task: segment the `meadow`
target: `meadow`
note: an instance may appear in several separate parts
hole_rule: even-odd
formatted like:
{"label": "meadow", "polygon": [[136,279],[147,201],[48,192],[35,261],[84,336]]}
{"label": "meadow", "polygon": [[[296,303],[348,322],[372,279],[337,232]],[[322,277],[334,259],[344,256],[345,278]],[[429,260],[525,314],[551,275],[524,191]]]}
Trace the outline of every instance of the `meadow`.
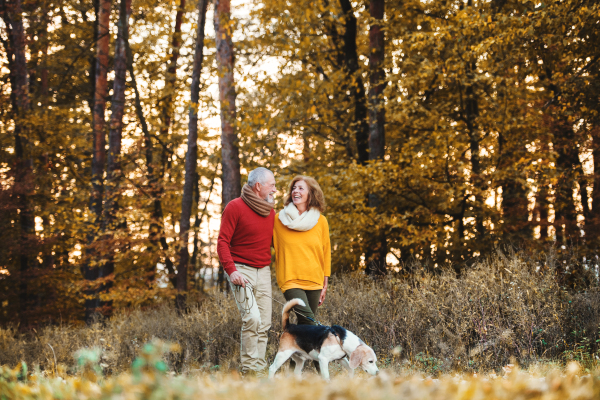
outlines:
{"label": "meadow", "polygon": [[[585,373],[577,363],[573,362],[564,369],[549,368],[534,368],[528,372],[507,368],[502,376],[494,374],[482,375],[445,375],[438,379],[417,375],[402,375],[385,372],[374,378],[357,377],[350,379],[344,376],[334,377],[331,382],[326,382],[312,374],[301,380],[284,375],[272,380],[252,378],[244,381],[236,374],[221,374],[173,375],[165,373],[160,363],[156,365],[145,365],[142,361],[129,372],[112,377],[100,379],[94,372],[82,370],[79,375],[66,377],[43,377],[38,374],[25,379],[20,378],[18,372],[4,369],[0,378],[0,392],[5,399],[194,399],[262,399],[266,398],[289,399],[387,399],[395,398],[416,399],[596,399],[600,394],[600,372]],[[153,360],[149,357],[143,361]]]}
{"label": "meadow", "polygon": [[[410,398],[509,397],[516,391],[530,393],[526,397],[570,396],[585,398],[599,394],[600,293],[594,268],[586,270],[589,275],[576,286],[564,286],[565,267],[551,257],[536,259],[519,254],[499,254],[463,269],[459,276],[454,269],[436,269],[416,262],[382,278],[374,279],[358,272],[333,276],[327,299],[317,317],[324,324],[339,324],[353,331],[376,351],[382,375],[373,380],[361,372],[351,381],[336,364],[331,367],[333,382],[330,386],[314,375],[313,366],[307,366],[305,379],[317,382],[308,387],[288,375],[286,366],[273,383],[260,380],[241,381],[238,371],[240,320],[231,295],[216,290],[201,298],[181,314],[170,304],[144,309],[123,310],[108,320],[87,326],[72,326],[58,323],[21,333],[16,326],[0,329],[0,363],[2,367],[2,392],[22,390],[15,398],[47,398],[51,392],[53,398],[105,398],[121,393],[144,398],[182,398],[205,395],[211,398],[247,398],[274,396],[290,386],[289,396],[349,398],[401,396]],[[273,360],[280,332],[280,306],[275,302],[267,358]],[[274,287],[275,300],[285,301],[279,291]]]}

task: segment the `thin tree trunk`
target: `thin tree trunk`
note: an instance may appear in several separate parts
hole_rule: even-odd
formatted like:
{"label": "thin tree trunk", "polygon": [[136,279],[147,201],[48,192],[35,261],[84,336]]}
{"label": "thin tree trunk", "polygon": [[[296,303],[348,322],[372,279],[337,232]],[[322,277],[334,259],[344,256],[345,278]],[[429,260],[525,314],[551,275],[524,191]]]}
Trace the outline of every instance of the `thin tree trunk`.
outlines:
{"label": "thin tree trunk", "polygon": [[[161,150],[160,165],[154,165],[154,150],[151,136],[148,129],[144,134],[144,142],[148,172],[148,184],[153,197],[150,226],[150,241],[153,248],[157,249],[159,243],[165,258],[165,263],[171,283],[176,287],[176,274],[173,263],[168,254],[169,247],[164,232],[164,215],[162,205],[162,199],[164,190],[162,185],[166,169],[167,150],[164,146]],[[180,54],[181,38],[181,27],[185,11],[186,0],[180,0],[176,14],[174,30],[171,45],[172,50],[166,73],[164,95],[161,99],[158,106],[160,110],[162,123],[159,129],[159,136],[165,140],[168,136],[172,121],[173,105],[175,94],[175,86],[177,75],[177,62]],[[152,281],[155,275],[156,263],[153,261],[150,273]],[[143,117],[141,110],[141,103],[138,107],[136,102],[136,108],[139,108],[138,115]]]}
{"label": "thin tree trunk", "polygon": [[219,82],[220,112],[222,133],[221,134],[222,181],[222,208],[224,209],[230,201],[240,196],[241,190],[241,183],[239,153],[237,145],[237,135],[235,126],[236,116],[236,107],[235,103],[236,97],[234,77],[234,52],[231,34],[230,13],[230,0],[215,0],[214,26],[215,24],[217,54],[216,53]]}
{"label": "thin tree trunk", "polygon": [[161,137],[168,135],[172,120],[174,95],[175,95],[175,85],[177,78],[177,62],[180,54],[181,38],[181,26],[185,12],[186,0],[180,0],[175,19],[175,25],[171,43],[172,51],[167,70],[165,81],[165,85],[164,96],[161,100],[161,112],[162,124],[160,130]]}
{"label": "thin tree trunk", "polygon": [[[97,48],[96,55],[94,104],[93,109],[93,147],[92,170],[92,187],[90,199],[90,209],[95,219],[89,241],[94,242],[97,231],[101,226],[104,187],[103,183],[106,155],[105,145],[106,141],[105,126],[105,109],[108,92],[107,78],[109,45],[110,33],[109,29],[111,6],[111,0],[100,0],[98,13],[96,17],[98,22]],[[85,302],[85,319],[87,323],[91,323],[94,315],[100,306],[97,287],[86,292],[89,297]],[[98,279],[100,272],[98,267],[89,264],[100,261],[96,250],[92,248],[89,262],[83,269],[85,280],[92,281]]]}
{"label": "thin tree trunk", "polygon": [[548,228],[550,224],[548,221],[549,211],[549,203],[548,199],[549,195],[548,187],[546,186],[545,182],[539,182],[539,191],[536,197],[536,207],[539,220],[540,232],[540,241],[545,242],[548,238]]}
{"label": "thin tree trunk", "polygon": [[161,200],[158,196],[157,190],[158,184],[158,178],[154,171],[153,152],[153,147],[152,140],[148,125],[143,112],[140,94],[137,85],[132,56],[128,48],[128,68],[135,96],[134,103],[137,116],[143,133],[149,191],[152,195],[152,207],[149,231],[150,251],[157,255],[151,262],[147,275],[150,287],[155,280],[156,270],[156,265],[158,261],[159,245],[165,255],[165,263],[171,284],[176,287],[174,264],[166,252],[168,251],[168,244],[163,234],[164,226]]}
{"label": "thin tree trunk", "polygon": [[309,139],[309,135],[306,129],[302,132],[303,146],[302,154],[303,156],[303,160],[306,166],[310,162],[311,158],[311,152]]}
{"label": "thin tree trunk", "polygon": [[597,132],[593,132],[592,137],[593,143],[592,148],[592,152],[594,168],[593,177],[592,206],[590,212],[590,216],[589,221],[586,221],[586,237],[592,249],[597,250],[600,244],[598,240],[600,236],[599,227],[600,229],[600,138]]}
{"label": "thin tree trunk", "polygon": [[18,197],[20,236],[21,247],[19,253],[20,276],[19,285],[19,313],[22,326],[25,327],[29,325],[28,315],[30,299],[28,284],[30,270],[35,258],[28,256],[35,253],[29,248],[35,234],[34,216],[30,201],[33,164],[31,158],[27,156],[29,144],[26,118],[30,105],[26,50],[26,41],[23,20],[23,13],[21,0],[16,0],[8,4],[3,0],[0,3],[9,38],[9,61],[11,88],[12,92],[11,97],[13,108],[15,147],[15,182],[14,186]]}
{"label": "thin tree trunk", "polygon": [[591,219],[591,211],[589,203],[589,198],[587,188],[588,184],[586,176],[583,170],[583,166],[579,158],[576,167],[576,172],[578,176],[578,180],[580,191],[583,215],[584,218],[583,223],[583,229],[586,233],[588,229],[588,224]]}
{"label": "thin tree trunk", "polygon": [[[214,186],[216,175],[213,175],[210,186],[208,192],[207,198],[201,211],[198,203],[198,212],[194,224],[194,229],[195,233],[194,237],[193,252],[191,261],[191,265],[195,267],[197,263],[197,260],[199,252],[199,241],[201,245],[201,241],[199,239],[199,230],[203,219],[206,214],[207,209]],[[198,184],[196,184],[196,197],[199,203],[199,193]]]}
{"label": "thin tree trunk", "polygon": [[483,222],[483,206],[484,202],[483,195],[484,188],[482,175],[483,171],[480,158],[480,135],[476,120],[479,115],[478,100],[473,85],[474,75],[476,66],[474,62],[469,65],[470,69],[467,73],[467,77],[469,82],[465,89],[465,96],[463,110],[465,122],[469,139],[471,169],[470,180],[474,190],[475,201],[473,207],[473,212],[475,219],[475,228],[477,233],[476,240],[483,240],[485,234]]}
{"label": "thin tree trunk", "polygon": [[[90,46],[92,51],[90,57],[90,62],[89,85],[90,90],[89,94],[86,98],[89,106],[93,114],[95,94],[96,76],[96,64],[98,45],[97,38],[98,40],[99,20],[98,16],[100,11],[100,0],[92,0],[94,11],[95,18],[93,24],[93,36],[92,41],[94,42],[92,46]],[[87,15],[85,11],[82,11],[81,14],[83,20],[87,23]],[[87,5],[80,5],[81,9],[87,8]]]}
{"label": "thin tree trunk", "polygon": [[576,175],[575,171],[579,162],[578,151],[575,145],[575,139],[572,127],[565,121],[555,121],[553,128],[554,138],[554,147],[558,155],[556,162],[556,166],[558,177],[555,192],[555,227],[558,242],[566,245],[570,240],[579,237],[576,221],[576,209],[573,197],[573,191],[575,187]]}
{"label": "thin tree trunk", "polygon": [[339,0],[342,9],[345,15],[345,31],[343,36],[344,46],[344,60],[347,71],[351,78],[350,89],[354,103],[354,121],[355,137],[357,148],[359,164],[365,165],[369,159],[369,125],[367,121],[367,104],[364,85],[359,69],[359,64],[356,41],[357,37],[357,20],[354,15],[352,5],[350,0]]}
{"label": "thin tree trunk", "polygon": [[[385,111],[383,95],[383,91],[385,87],[385,72],[383,68],[384,58],[384,33],[379,23],[375,23],[370,27],[369,36],[369,58],[370,80],[369,101],[369,156],[370,160],[380,160],[384,158],[385,140],[385,132],[384,128],[385,116]],[[383,21],[385,0],[372,0],[369,6],[370,16],[377,21]]]}
{"label": "thin tree trunk", "polygon": [[114,225],[118,204],[118,187],[122,176],[121,165],[120,161],[124,111],[127,67],[127,44],[129,36],[129,25],[128,21],[131,13],[131,0],[121,0],[120,5],[120,14],[117,39],[115,50],[114,63],[115,79],[114,79],[109,130],[109,144],[107,162],[106,197],[106,202],[104,208],[104,224],[107,230],[112,230],[116,227]]}
{"label": "thin tree trunk", "polygon": [[[115,79],[114,79],[109,130],[109,144],[107,162],[107,173],[105,189],[106,199],[104,207],[103,234],[108,241],[114,238],[114,232],[117,227],[116,216],[119,194],[119,186],[122,175],[120,159],[122,138],[127,66],[127,53],[129,34],[129,17],[131,13],[131,0],[120,0],[120,6],[117,39],[115,48],[114,63]],[[109,251],[104,264],[99,267],[99,278],[109,277],[114,272],[114,259],[112,250],[113,246],[109,246]],[[108,280],[99,290],[101,292],[108,292],[112,286],[112,281]],[[101,304],[110,314],[112,303]]]}
{"label": "thin tree trunk", "polygon": [[111,0],[100,0],[99,13],[97,17],[98,21],[97,53],[96,58],[96,72],[93,117],[93,130],[94,142],[92,166],[92,186],[91,203],[90,207],[96,219],[96,223],[101,222],[103,194],[104,189],[103,184],[103,177],[105,166],[106,156],[105,145],[106,141],[105,124],[105,111],[108,92],[108,86],[107,81],[109,46],[110,33],[109,28],[111,8]]}
{"label": "thin tree trunk", "polygon": [[42,9],[43,17],[42,15],[43,30],[40,37],[42,54],[42,58],[40,76],[40,91],[42,102],[42,107],[44,111],[44,115],[47,113],[49,96],[49,79],[48,61],[49,39],[48,31],[49,21],[47,2],[46,0],[42,4]]}
{"label": "thin tree trunk", "polygon": [[523,172],[519,170],[515,170],[514,166],[514,162],[524,155],[522,153],[528,151],[524,148],[519,148],[514,146],[510,147],[510,142],[506,137],[507,133],[501,131],[498,136],[498,152],[500,159],[497,170],[504,175],[500,183],[502,188],[502,203],[501,207],[502,211],[503,227],[502,234],[505,241],[517,244],[523,244],[532,238],[532,233],[528,218],[528,210],[527,187],[521,184],[518,174]]}
{"label": "thin tree trunk", "polygon": [[191,89],[191,103],[189,109],[189,122],[188,145],[185,162],[185,176],[182,200],[182,208],[180,224],[180,255],[179,264],[177,270],[177,296],[176,301],[178,309],[182,310],[185,306],[187,286],[187,277],[189,258],[188,244],[189,240],[190,221],[193,201],[194,181],[196,179],[197,159],[198,121],[198,116],[197,112],[198,108],[200,87],[200,75],[202,67],[204,43],[204,30],[206,18],[206,11],[209,0],[200,0],[198,6],[199,10],[197,35],[194,56]]}
{"label": "thin tree trunk", "polygon": [[[370,26],[369,37],[369,63],[370,75],[369,108],[368,112],[369,120],[369,160],[374,161],[383,160],[385,148],[385,132],[384,128],[385,118],[385,107],[383,93],[385,86],[385,72],[383,68],[384,58],[384,33],[379,21],[383,21],[385,0],[371,0],[369,6],[370,16],[376,21]],[[386,264],[387,246],[385,233],[380,226],[367,256],[367,273],[375,275],[381,275],[386,273]],[[381,202],[380,196],[372,192],[369,196],[369,206],[376,209],[380,214]]]}
{"label": "thin tree trunk", "polygon": [[[554,223],[556,234],[556,241],[562,244],[566,245],[572,238],[577,236],[576,209],[573,197],[573,193],[575,182],[575,170],[580,162],[574,133],[572,125],[567,121],[556,117],[555,114],[548,113],[549,127],[552,134],[553,147],[558,156],[556,160],[557,183],[554,192],[554,206],[555,214]],[[548,92],[556,94],[560,93],[560,89],[553,81],[553,73],[552,66],[548,63],[545,64],[545,86]]]}

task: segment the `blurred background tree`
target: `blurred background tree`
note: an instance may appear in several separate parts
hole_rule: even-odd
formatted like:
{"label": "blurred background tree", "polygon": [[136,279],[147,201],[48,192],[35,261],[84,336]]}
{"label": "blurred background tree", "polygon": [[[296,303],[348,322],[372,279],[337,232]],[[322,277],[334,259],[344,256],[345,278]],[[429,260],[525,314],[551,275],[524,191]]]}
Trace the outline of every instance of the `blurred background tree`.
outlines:
{"label": "blurred background tree", "polygon": [[[335,271],[362,269],[374,275],[404,268],[408,259],[417,258],[433,269],[449,264],[458,272],[474,259],[507,244],[536,251],[575,246],[590,259],[598,253],[600,217],[599,47],[600,6],[594,1],[435,1],[259,0],[249,3],[221,0],[207,7],[204,1],[92,0],[1,0],[0,139],[0,320],[30,327],[45,321],[89,321],[122,307],[150,305],[162,299],[197,299],[218,264],[213,246],[222,205],[238,195],[248,170],[262,165],[275,171],[281,195],[293,174],[314,175],[326,192]],[[194,158],[188,137],[197,144],[197,162]],[[197,133],[189,117],[197,118]]]}

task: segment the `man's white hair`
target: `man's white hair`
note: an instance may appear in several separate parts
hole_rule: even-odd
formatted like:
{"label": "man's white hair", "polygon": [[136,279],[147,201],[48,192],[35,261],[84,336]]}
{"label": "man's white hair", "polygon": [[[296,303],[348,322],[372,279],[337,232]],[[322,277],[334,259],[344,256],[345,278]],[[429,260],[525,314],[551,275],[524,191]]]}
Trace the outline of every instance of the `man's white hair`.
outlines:
{"label": "man's white hair", "polygon": [[274,174],[268,169],[263,167],[258,167],[250,172],[248,176],[248,180],[247,184],[254,189],[255,183],[265,184],[266,180]]}

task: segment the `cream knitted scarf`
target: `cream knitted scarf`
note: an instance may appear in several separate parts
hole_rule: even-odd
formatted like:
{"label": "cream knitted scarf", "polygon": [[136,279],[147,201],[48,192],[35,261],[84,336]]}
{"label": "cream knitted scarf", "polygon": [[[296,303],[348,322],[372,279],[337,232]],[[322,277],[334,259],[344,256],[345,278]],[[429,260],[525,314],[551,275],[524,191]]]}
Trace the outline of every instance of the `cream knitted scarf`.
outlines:
{"label": "cream knitted scarf", "polygon": [[295,205],[291,202],[279,212],[279,219],[284,225],[290,229],[298,231],[307,231],[313,228],[317,224],[320,217],[320,213],[316,208],[312,208],[300,215]]}
{"label": "cream knitted scarf", "polygon": [[251,188],[248,184],[245,184],[242,189],[241,198],[253,211],[262,216],[265,217],[269,216],[274,205],[259,197]]}

